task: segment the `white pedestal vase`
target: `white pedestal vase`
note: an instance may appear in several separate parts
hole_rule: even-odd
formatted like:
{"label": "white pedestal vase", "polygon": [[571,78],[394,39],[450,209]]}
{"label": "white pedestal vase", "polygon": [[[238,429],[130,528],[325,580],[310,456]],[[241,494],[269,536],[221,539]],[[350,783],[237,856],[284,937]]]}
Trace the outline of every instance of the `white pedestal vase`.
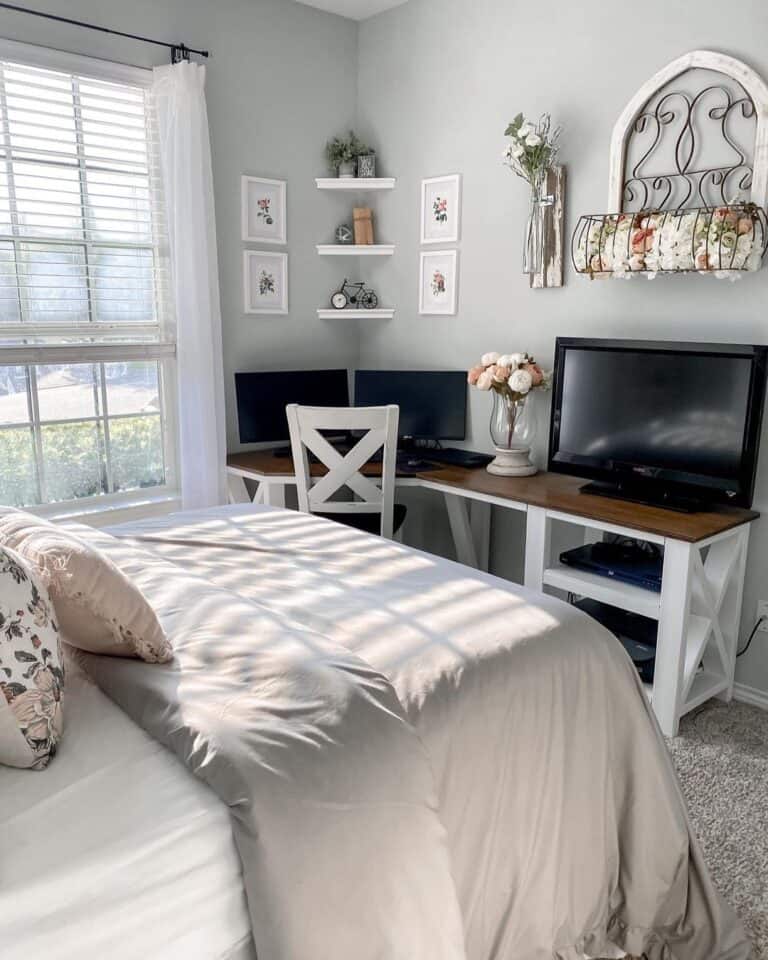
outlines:
{"label": "white pedestal vase", "polygon": [[489,473],[502,476],[530,476],[537,473],[537,468],[530,459],[530,452],[535,433],[535,429],[527,396],[514,399],[510,394],[502,394],[494,391],[494,404],[490,421],[490,433],[496,452],[496,457],[486,468]]}

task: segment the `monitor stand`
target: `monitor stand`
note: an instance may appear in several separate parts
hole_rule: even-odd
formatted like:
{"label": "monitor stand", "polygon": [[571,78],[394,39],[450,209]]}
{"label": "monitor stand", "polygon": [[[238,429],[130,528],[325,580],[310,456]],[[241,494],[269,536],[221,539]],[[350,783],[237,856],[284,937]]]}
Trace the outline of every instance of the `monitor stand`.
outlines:
{"label": "monitor stand", "polygon": [[594,481],[580,487],[579,492],[651,506],[655,506],[681,513],[694,513],[701,512],[707,509],[707,504],[703,501],[674,494],[662,488],[655,489],[617,483]]}

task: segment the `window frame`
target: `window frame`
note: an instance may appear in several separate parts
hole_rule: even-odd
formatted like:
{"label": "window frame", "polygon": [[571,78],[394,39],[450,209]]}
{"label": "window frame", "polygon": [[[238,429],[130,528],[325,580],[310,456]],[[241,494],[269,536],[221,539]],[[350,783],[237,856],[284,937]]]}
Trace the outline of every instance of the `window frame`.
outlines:
{"label": "window frame", "polygon": [[[44,324],[21,323],[0,325],[0,338],[57,336],[63,340],[74,335],[123,336],[127,339],[120,342],[0,344],[0,366],[28,366],[47,364],[124,362],[134,360],[157,361],[159,370],[165,483],[157,486],[102,494],[68,500],[29,505],[26,510],[44,516],[96,515],[103,512],[110,513],[134,506],[140,507],[179,502],[179,438],[177,404],[176,327],[170,291],[165,297],[156,285],[153,293],[157,323],[121,323],[117,322]],[[153,75],[151,70],[0,38],[0,60],[9,60],[28,66],[74,74],[92,79],[147,88],[151,87]],[[87,254],[90,244],[100,245],[84,235],[83,239],[73,239],[70,243],[83,247]],[[16,236],[16,242],[46,242],[46,236],[33,238]],[[138,244],[143,249],[163,250],[154,236],[150,244]],[[70,422],[96,420],[100,418],[83,417]],[[156,336],[157,340],[141,342],[146,335]],[[77,168],[82,171],[83,158],[77,157]],[[120,247],[120,242],[106,241],[109,246]],[[2,165],[11,164],[11,158],[7,156]],[[36,460],[42,455],[39,449],[34,452]],[[38,418],[36,432],[42,425]],[[28,393],[34,389],[28,382]],[[125,248],[138,245],[125,243]]]}

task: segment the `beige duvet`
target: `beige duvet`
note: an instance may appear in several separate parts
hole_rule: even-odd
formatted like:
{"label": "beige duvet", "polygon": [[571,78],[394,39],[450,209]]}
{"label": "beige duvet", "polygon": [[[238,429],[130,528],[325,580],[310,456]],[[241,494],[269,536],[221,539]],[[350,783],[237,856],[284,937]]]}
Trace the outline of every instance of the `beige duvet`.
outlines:
{"label": "beige duvet", "polygon": [[295,512],[252,507],[214,509],[116,529],[119,544],[98,532],[91,535],[136,581],[155,607],[175,646],[176,659],[169,667],[91,657],[88,668],[103,688],[151,733],[172,749],[230,805],[259,960],[579,960],[583,955],[610,956],[613,945],[653,960],[746,960],[750,951],[740,924],[714,891],[691,831],[670,761],[630,662],[611,636],[574,608],[462,566]]}

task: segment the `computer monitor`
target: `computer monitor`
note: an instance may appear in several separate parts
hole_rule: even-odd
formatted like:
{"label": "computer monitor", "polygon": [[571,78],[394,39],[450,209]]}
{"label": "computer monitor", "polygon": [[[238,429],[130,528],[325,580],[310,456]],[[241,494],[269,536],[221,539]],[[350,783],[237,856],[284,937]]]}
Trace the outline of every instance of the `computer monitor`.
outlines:
{"label": "computer monitor", "polygon": [[354,394],[356,406],[375,406],[395,404],[400,408],[398,433],[400,437],[419,439],[460,440],[465,439],[467,386],[466,371],[355,370]]}
{"label": "computer monitor", "polygon": [[261,442],[284,443],[290,440],[285,410],[287,404],[292,403],[313,406],[349,406],[348,373],[346,369],[254,372],[235,373],[235,381],[240,441],[244,443]]}

